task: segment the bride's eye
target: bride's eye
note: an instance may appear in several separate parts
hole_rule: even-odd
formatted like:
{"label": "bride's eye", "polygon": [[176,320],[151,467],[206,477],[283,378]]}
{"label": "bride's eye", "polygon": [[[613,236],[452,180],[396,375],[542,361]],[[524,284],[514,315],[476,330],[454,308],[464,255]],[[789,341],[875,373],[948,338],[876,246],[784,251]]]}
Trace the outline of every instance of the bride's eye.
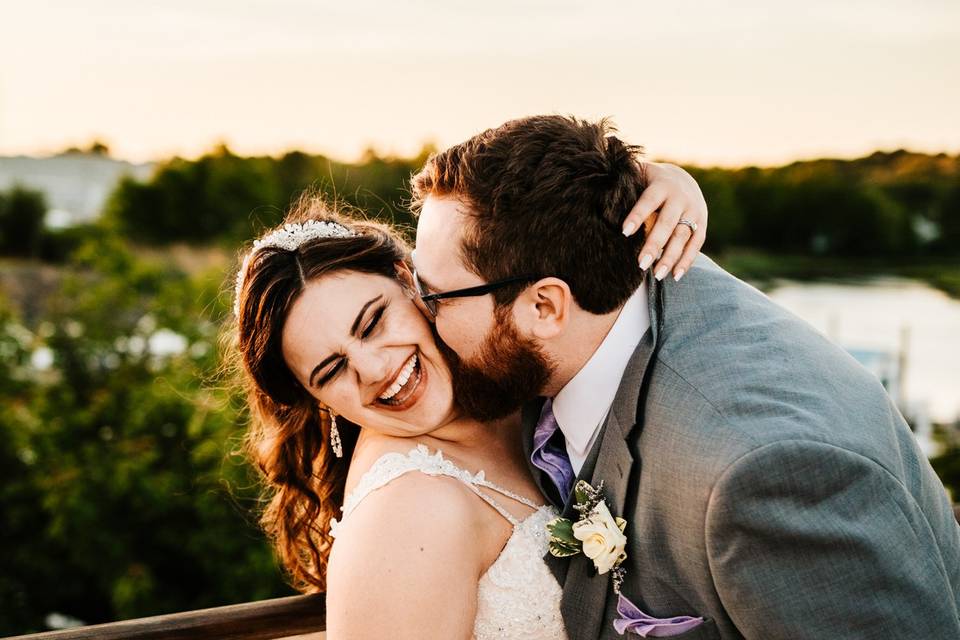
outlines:
{"label": "bride's eye", "polygon": [[319,388],[334,378],[343,368],[345,362],[345,358],[340,358],[337,362],[335,366],[328,370],[328,372],[319,379],[316,386]]}
{"label": "bride's eye", "polygon": [[[374,310],[369,321],[360,334],[360,339],[365,339],[373,333],[378,327],[387,307],[387,303],[383,303]],[[335,365],[331,368],[317,381],[316,386],[319,388],[329,382],[339,374],[344,368],[347,359],[342,357],[337,361]]]}
{"label": "bride's eye", "polygon": [[374,311],[370,320],[366,327],[363,330],[361,334],[361,339],[364,339],[371,335],[380,322],[386,309],[386,303],[383,303]]}

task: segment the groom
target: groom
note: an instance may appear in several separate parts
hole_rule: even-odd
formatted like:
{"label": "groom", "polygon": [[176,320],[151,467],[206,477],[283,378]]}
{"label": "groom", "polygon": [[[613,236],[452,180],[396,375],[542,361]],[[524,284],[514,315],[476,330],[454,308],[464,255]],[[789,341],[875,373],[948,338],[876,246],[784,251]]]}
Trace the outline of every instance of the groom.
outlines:
{"label": "groom", "polygon": [[[563,587],[562,611],[571,639],[618,638],[613,621],[635,622],[628,634],[646,627],[635,619],[646,613],[652,637],[773,639],[960,638],[960,532],[945,491],[883,387],[854,360],[790,314],[701,255],[683,280],[645,278],[635,264],[643,237],[624,237],[618,230],[645,183],[633,148],[610,136],[608,126],[554,115],[511,121],[434,156],[412,181],[419,212],[415,265],[421,291],[435,311],[436,331],[453,352],[459,402],[478,418],[502,417],[523,406],[525,447],[539,485],[571,521],[579,519],[570,490],[577,478],[602,487],[612,514],[626,519],[623,594],[637,609],[624,608],[613,593],[611,575],[583,555],[546,559]],[[481,285],[490,295],[464,295],[463,289]]]}

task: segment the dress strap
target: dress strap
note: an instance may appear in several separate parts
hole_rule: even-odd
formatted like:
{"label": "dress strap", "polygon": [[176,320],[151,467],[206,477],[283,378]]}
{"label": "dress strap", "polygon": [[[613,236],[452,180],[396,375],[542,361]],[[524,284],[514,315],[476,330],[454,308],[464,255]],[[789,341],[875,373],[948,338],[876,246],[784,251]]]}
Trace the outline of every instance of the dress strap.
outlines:
{"label": "dress strap", "polygon": [[476,482],[476,484],[497,492],[525,505],[534,509],[538,509],[545,505],[539,505],[525,497],[498,486],[485,480],[483,477],[483,472],[482,471],[477,475],[481,477]]}
{"label": "dress strap", "polygon": [[[366,496],[397,478],[411,471],[418,471],[428,475],[441,475],[456,478],[468,486],[475,494],[486,502],[515,527],[520,523],[494,499],[478,488],[482,486],[535,509],[542,507],[524,497],[496,485],[486,480],[483,471],[473,474],[459,467],[444,457],[441,451],[431,454],[425,445],[420,444],[406,454],[391,452],[380,457],[361,478],[356,487],[344,500],[342,520],[346,519]],[[336,528],[339,524],[336,519],[331,519],[331,535],[335,536]]]}
{"label": "dress strap", "polygon": [[474,493],[492,507],[514,527],[519,526],[519,521],[508,512],[495,500],[481,491],[475,484],[466,484],[470,489]]}

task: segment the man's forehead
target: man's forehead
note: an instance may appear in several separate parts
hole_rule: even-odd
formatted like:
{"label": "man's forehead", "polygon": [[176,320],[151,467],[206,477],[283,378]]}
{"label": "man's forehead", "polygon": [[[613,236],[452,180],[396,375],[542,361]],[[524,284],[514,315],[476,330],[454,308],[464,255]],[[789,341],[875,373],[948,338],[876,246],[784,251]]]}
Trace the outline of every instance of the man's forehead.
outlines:
{"label": "man's forehead", "polygon": [[425,199],[418,218],[417,229],[418,242],[421,237],[430,236],[459,230],[468,219],[467,214],[467,205],[454,196],[435,196],[431,195]]}
{"label": "man's forehead", "polygon": [[425,201],[420,214],[417,227],[416,249],[414,253],[414,266],[439,277],[441,271],[460,266],[460,239],[463,226],[468,220],[463,208],[463,203],[454,198],[429,196]]}

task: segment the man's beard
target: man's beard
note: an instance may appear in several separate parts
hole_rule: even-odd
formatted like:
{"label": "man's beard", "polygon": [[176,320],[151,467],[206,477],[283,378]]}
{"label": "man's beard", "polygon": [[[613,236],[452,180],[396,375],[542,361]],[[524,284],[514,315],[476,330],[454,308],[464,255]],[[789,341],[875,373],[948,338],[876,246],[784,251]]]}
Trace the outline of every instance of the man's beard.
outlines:
{"label": "man's beard", "polygon": [[547,383],[555,368],[543,351],[533,340],[520,336],[508,311],[499,309],[495,312],[497,324],[481,347],[477,356],[468,362],[463,360],[437,336],[437,344],[447,360],[452,376],[455,399],[466,415],[482,421],[490,421],[505,417],[518,410],[523,404],[539,395]]}

